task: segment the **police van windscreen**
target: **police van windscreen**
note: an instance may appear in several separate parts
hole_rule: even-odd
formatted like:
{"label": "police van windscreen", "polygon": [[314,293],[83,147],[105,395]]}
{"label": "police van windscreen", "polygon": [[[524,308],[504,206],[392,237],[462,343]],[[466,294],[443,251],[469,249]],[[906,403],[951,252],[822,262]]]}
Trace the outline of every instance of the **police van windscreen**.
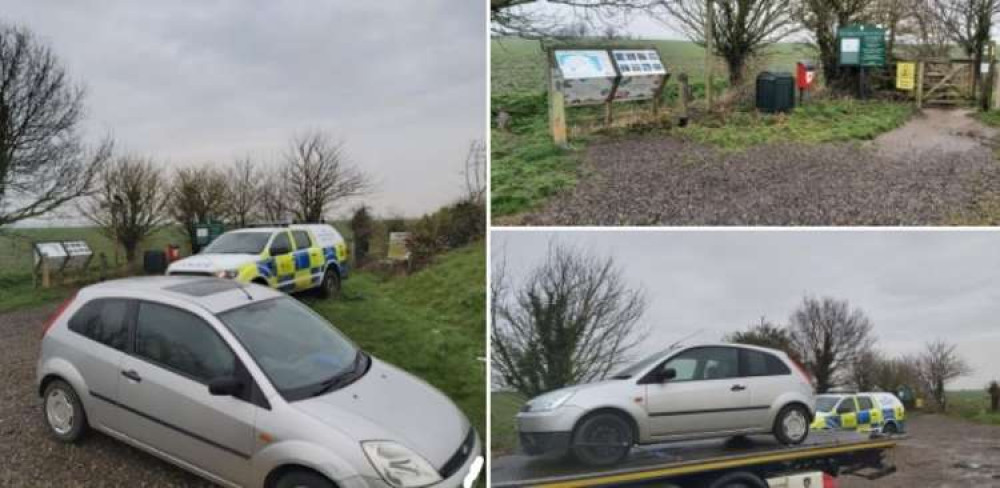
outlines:
{"label": "police van windscreen", "polygon": [[221,235],[204,249],[201,253],[228,254],[258,254],[263,251],[270,237],[270,232],[235,232]]}
{"label": "police van windscreen", "polygon": [[816,410],[822,412],[828,412],[832,411],[838,402],[839,398],[837,397],[827,397],[821,396],[817,397],[816,404]]}

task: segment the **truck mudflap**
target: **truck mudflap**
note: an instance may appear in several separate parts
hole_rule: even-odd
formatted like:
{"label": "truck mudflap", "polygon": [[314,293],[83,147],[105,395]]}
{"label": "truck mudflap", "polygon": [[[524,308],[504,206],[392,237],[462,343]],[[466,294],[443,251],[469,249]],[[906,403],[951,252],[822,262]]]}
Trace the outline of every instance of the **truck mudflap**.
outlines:
{"label": "truck mudflap", "polygon": [[531,487],[562,488],[600,487],[629,485],[662,486],[669,484],[682,486],[714,479],[735,471],[752,472],[761,479],[811,472],[822,472],[834,475],[853,474],[872,479],[883,477],[895,472],[892,451],[900,437],[867,436],[856,432],[815,432],[800,446],[783,446],[769,436],[751,436],[749,442],[732,443],[720,439],[668,444],[637,448],[621,465],[606,469],[595,469],[579,465],[567,459],[548,459],[514,455],[496,459],[491,470],[491,486],[497,488]]}

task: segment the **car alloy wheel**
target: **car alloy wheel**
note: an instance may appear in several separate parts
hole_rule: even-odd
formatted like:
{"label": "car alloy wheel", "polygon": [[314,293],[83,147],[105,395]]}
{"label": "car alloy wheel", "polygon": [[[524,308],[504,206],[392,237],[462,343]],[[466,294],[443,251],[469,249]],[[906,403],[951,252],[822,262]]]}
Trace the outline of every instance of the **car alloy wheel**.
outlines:
{"label": "car alloy wheel", "polygon": [[66,435],[73,429],[75,418],[75,413],[73,404],[64,390],[57,388],[53,388],[46,397],[46,417],[51,428],[59,435]]}

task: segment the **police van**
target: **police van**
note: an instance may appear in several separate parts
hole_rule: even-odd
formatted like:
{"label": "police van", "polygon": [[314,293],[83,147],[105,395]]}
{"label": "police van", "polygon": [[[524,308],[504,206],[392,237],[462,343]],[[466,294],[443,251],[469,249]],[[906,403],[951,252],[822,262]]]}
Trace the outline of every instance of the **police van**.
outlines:
{"label": "police van", "polygon": [[903,433],[905,428],[905,409],[901,401],[891,393],[876,392],[872,393],[840,394],[819,394],[816,399],[817,413],[811,426],[811,430],[848,430],[871,431],[892,434]]}
{"label": "police van", "polygon": [[322,297],[334,296],[339,292],[342,280],[347,277],[348,269],[347,263],[348,253],[345,241],[333,226],[325,224],[297,224],[285,226],[246,228],[223,233],[196,255],[174,262],[168,267],[166,275],[179,275],[213,276],[248,283],[256,283],[286,292],[297,292],[316,289]]}

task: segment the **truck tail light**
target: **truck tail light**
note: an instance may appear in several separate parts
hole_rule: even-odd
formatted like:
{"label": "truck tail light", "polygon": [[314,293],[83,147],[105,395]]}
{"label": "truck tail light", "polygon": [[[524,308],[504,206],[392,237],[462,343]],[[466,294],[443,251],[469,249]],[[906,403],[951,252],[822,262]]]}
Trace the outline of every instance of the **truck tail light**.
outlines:
{"label": "truck tail light", "polygon": [[823,488],[837,488],[837,483],[835,478],[827,473],[823,473]]}
{"label": "truck tail light", "polygon": [[75,299],[76,295],[75,293],[68,298],[58,307],[54,313],[47,318],[43,326],[42,333],[43,338],[49,330]]}

